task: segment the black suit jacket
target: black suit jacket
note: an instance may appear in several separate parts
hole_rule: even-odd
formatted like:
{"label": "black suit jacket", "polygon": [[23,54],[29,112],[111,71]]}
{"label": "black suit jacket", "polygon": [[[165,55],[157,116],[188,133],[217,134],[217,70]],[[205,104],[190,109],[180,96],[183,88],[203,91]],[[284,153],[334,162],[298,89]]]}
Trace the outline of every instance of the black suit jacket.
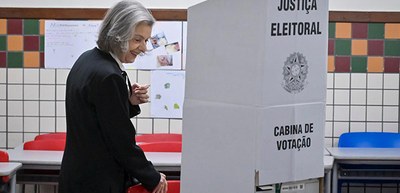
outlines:
{"label": "black suit jacket", "polygon": [[135,178],[149,190],[153,190],[159,183],[160,175],[146,158],[143,152],[136,144],[134,137],[136,133],[130,118],[139,114],[140,110],[139,106],[134,106],[130,104],[128,96],[128,88],[125,80],[117,63],[110,54],[95,48],[82,54],[72,68],[67,78],[66,95],[67,139],[61,169],[59,183],[59,193],[125,193],[127,180],[131,177]]}

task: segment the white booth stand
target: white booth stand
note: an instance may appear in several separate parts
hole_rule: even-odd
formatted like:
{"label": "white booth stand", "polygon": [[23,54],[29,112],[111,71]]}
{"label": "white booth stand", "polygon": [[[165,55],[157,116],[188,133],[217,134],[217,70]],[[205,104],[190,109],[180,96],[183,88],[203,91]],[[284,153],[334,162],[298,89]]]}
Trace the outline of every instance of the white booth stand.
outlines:
{"label": "white booth stand", "polygon": [[[209,0],[188,9],[188,33],[185,99],[183,113],[183,144],[181,186],[181,193],[252,193],[270,189],[274,192],[289,190],[293,192],[316,192],[303,186],[291,185],[296,182],[319,178],[324,175],[323,157],[324,153],[324,136],[327,52],[328,2],[324,0]],[[279,187],[282,183],[289,185]]]}

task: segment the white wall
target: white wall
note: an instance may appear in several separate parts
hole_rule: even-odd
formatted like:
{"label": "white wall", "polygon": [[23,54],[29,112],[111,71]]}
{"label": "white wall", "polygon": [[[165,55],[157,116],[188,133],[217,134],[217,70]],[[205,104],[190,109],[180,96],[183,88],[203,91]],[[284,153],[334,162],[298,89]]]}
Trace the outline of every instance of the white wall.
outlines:
{"label": "white wall", "polygon": [[400,10],[400,1],[398,0],[329,0],[329,10],[334,11],[379,11],[395,12],[399,12]]}
{"label": "white wall", "polygon": [[[108,8],[120,0],[39,0],[41,1],[35,0],[0,0],[0,7],[43,7],[47,8],[51,7],[74,8]],[[191,6],[198,3],[205,1],[203,0],[137,0],[145,6],[152,9],[186,9]]]}
{"label": "white wall", "polygon": [[[109,8],[111,5],[120,0],[55,0],[12,0],[0,0],[0,7],[44,7],[46,8],[51,7],[74,8]],[[400,0],[329,0],[329,9],[333,11],[379,11],[400,12]],[[147,7],[153,9],[186,9],[191,6],[206,0],[138,0],[141,2]]]}

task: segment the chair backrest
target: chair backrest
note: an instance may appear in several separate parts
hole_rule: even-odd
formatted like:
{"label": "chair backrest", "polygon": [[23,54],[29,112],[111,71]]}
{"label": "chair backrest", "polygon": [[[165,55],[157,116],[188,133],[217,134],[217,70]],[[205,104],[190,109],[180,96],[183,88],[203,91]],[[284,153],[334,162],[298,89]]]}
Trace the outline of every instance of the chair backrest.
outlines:
{"label": "chair backrest", "polygon": [[3,151],[0,150],[0,162],[9,162],[9,157],[7,152]]}
{"label": "chair backrest", "polygon": [[[7,152],[0,150],[0,162],[9,162],[9,157]],[[0,181],[4,183],[5,183],[9,182],[10,178],[9,176],[0,176]]]}
{"label": "chair backrest", "polygon": [[57,132],[55,133],[49,133],[37,135],[34,140],[41,140],[56,139],[61,139],[65,140],[66,138],[66,133],[64,132]]}
{"label": "chair backrest", "polygon": [[352,132],[348,133],[345,133],[340,136],[339,139],[338,147],[351,147],[355,148],[359,147],[368,148],[400,148],[400,133],[378,132]]}
{"label": "chair backrest", "polygon": [[136,142],[153,142],[170,141],[182,141],[182,134],[164,133],[158,133],[154,134],[145,134],[137,135],[135,138]]}
{"label": "chair backrest", "polygon": [[127,191],[127,193],[151,193],[145,189],[142,185],[135,185],[130,187],[129,187]]}
{"label": "chair backrest", "polygon": [[[168,189],[167,193],[180,193],[180,180],[168,180]],[[151,193],[145,189],[142,185],[136,185],[128,188],[127,193]]]}
{"label": "chair backrest", "polygon": [[163,141],[165,142],[160,142],[142,143],[138,144],[142,149],[145,152],[182,152],[182,142],[170,141]]}
{"label": "chair backrest", "polygon": [[180,180],[168,180],[168,189],[167,193],[180,193]]}
{"label": "chair backrest", "polygon": [[58,140],[54,139],[50,139],[46,140],[36,140],[25,142],[24,145],[23,149],[26,150],[40,150],[57,151],[64,151],[65,147],[65,140],[59,139]]}

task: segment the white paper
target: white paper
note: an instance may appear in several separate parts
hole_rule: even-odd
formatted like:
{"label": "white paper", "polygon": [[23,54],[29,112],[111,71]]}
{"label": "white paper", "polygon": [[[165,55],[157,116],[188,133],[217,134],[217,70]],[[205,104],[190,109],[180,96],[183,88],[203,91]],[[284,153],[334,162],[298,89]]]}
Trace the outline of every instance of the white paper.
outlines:
{"label": "white paper", "polygon": [[182,118],[183,101],[184,97],[185,77],[185,71],[151,71],[151,94],[150,98],[151,102],[151,117],[170,118]]}
{"label": "white paper", "polygon": [[45,20],[45,68],[71,68],[80,55],[84,52],[95,47],[98,35],[99,28],[102,21],[65,21]]}
{"label": "white paper", "polygon": [[183,22],[182,39],[183,39],[182,42],[183,40],[182,47],[182,68],[185,69],[186,69],[186,63],[187,47],[187,22]]}
{"label": "white paper", "polygon": [[148,52],[143,56],[138,56],[133,63],[125,64],[125,68],[130,69],[145,69],[149,70],[154,69],[182,69],[182,22],[174,22],[162,21],[160,22],[156,22],[153,27],[151,37],[148,42],[147,45]]}

